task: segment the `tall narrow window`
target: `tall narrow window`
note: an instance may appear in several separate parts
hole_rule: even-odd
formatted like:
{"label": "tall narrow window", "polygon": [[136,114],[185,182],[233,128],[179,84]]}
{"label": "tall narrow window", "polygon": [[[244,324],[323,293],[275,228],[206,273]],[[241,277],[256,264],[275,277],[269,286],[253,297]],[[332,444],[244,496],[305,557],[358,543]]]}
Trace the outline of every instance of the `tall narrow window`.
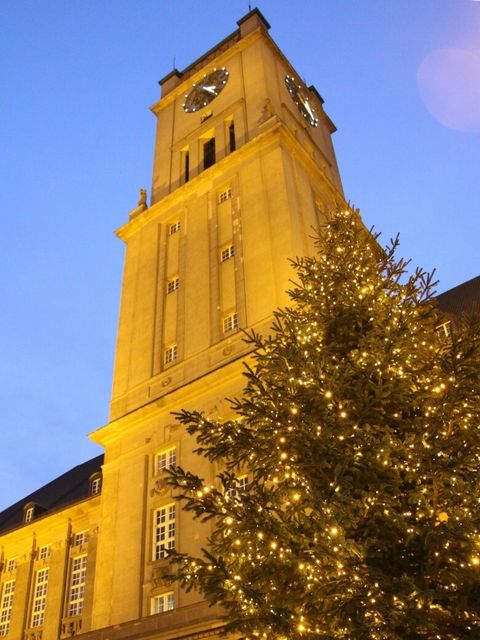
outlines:
{"label": "tall narrow window", "polygon": [[154,596],[151,600],[151,615],[162,613],[174,609],[174,596],[173,592],[168,592],[170,593],[166,593]]}
{"label": "tall narrow window", "polygon": [[189,173],[190,165],[189,156],[189,152],[187,149],[184,153],[183,160],[183,166],[184,182],[188,182],[189,180]]}
{"label": "tall narrow window", "polygon": [[158,560],[166,557],[169,549],[173,549],[175,545],[175,531],[176,509],[175,504],[169,504],[154,511],[154,542],[153,559]]}
{"label": "tall narrow window", "polygon": [[35,627],[42,626],[44,622],[48,584],[49,569],[47,568],[36,571],[32,610],[31,627]]}
{"label": "tall narrow window", "polygon": [[204,170],[215,164],[216,158],[215,142],[215,138],[213,137],[204,143],[203,148],[203,153],[204,159],[203,157]]}
{"label": "tall narrow window", "polygon": [[34,511],[34,507],[32,506],[27,508],[26,507],[24,514],[24,522],[25,524],[30,523],[33,519]]}
{"label": "tall narrow window", "polygon": [[183,184],[189,181],[190,166],[189,149],[190,148],[186,147],[180,151],[180,184]]}
{"label": "tall narrow window", "polygon": [[229,149],[230,153],[236,150],[236,146],[235,133],[235,129],[233,120],[232,120],[229,125],[228,129],[229,141]]}
{"label": "tall narrow window", "polygon": [[12,611],[15,586],[15,580],[4,582],[0,603],[0,636],[8,636]]}
{"label": "tall narrow window", "polygon": [[68,597],[67,616],[69,617],[81,615],[83,610],[86,579],[87,555],[73,557],[71,567],[69,589]]}

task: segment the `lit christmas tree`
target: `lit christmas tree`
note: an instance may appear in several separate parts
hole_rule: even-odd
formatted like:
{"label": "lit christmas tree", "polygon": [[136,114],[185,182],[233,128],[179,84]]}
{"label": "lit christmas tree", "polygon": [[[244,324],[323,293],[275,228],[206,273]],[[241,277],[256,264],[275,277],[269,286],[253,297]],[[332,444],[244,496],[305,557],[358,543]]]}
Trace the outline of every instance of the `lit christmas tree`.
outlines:
{"label": "lit christmas tree", "polygon": [[213,487],[181,468],[173,470],[171,480],[185,509],[201,520],[213,519],[213,530],[202,556],[195,558],[174,552],[171,559],[177,566],[177,579],[187,589],[198,588],[209,601],[225,607],[227,629],[250,639],[281,640],[346,639],[353,640],[480,639],[480,334],[478,324],[454,333],[450,344],[441,345],[435,330],[442,321],[431,301],[432,279],[420,270],[408,277],[404,260],[395,260],[396,240],[383,251],[362,226],[354,212],[338,213],[319,235],[317,257],[295,260],[298,282],[290,293],[293,305],[276,313],[271,337],[248,336],[255,350],[243,397],[232,402],[233,419],[217,423],[197,412],[180,412],[179,419],[198,441],[198,453],[224,470]]}

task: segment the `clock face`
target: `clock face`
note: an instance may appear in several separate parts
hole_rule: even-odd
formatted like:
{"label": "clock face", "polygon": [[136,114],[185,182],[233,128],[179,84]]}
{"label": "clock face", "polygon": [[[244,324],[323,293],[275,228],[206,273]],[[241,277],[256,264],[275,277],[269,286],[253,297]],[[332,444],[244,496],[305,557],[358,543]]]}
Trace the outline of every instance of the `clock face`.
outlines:
{"label": "clock face", "polygon": [[189,93],[185,96],[186,100],[183,106],[185,112],[190,113],[198,111],[215,99],[225,86],[229,77],[229,73],[224,67],[220,69],[215,69],[209,74],[204,76],[202,80],[195,84]]}
{"label": "clock face", "polygon": [[318,119],[316,116],[315,110],[304,90],[301,85],[297,83],[293,77],[287,75],[285,78],[285,83],[291,97],[301,114],[311,126],[318,126]]}

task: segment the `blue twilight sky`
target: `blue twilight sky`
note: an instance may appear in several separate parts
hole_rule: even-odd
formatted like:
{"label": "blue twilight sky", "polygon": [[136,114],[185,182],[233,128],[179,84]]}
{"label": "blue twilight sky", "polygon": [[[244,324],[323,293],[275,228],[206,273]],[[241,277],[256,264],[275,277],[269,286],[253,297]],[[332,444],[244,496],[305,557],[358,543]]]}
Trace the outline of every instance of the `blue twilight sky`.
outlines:
{"label": "blue twilight sky", "polygon": [[[235,29],[237,20],[248,12],[248,0],[18,0],[0,3],[0,153],[2,265],[0,271],[0,415],[2,434],[0,461],[0,510],[61,473],[99,452],[85,435],[107,422],[123,256],[123,245],[113,234],[136,204],[139,188],[150,186],[155,121],[148,109],[159,97],[158,81],[176,65],[180,70]],[[479,274],[478,221],[480,210],[480,1],[468,0],[263,0],[258,6],[272,26],[271,35],[308,84],[314,84],[325,100],[325,109],[338,128],[334,141],[346,196],[361,209],[365,222],[383,232],[385,239],[400,231],[402,254],[428,269],[437,267],[440,292]]]}

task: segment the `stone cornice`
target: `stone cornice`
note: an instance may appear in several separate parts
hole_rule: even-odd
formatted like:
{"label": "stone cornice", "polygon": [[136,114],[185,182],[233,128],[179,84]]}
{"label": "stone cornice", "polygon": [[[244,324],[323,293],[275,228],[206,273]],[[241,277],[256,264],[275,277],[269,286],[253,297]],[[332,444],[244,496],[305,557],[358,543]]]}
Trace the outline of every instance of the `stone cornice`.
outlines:
{"label": "stone cornice", "polygon": [[[175,190],[116,230],[116,235],[125,242],[140,229],[176,205],[181,206],[192,195],[199,190],[199,186],[203,183],[214,180],[218,177],[227,175],[228,172],[246,158],[257,153],[260,147],[266,147],[276,142],[283,141],[285,145],[321,182],[325,184],[332,195],[344,197],[342,195],[322,169],[316,164],[311,155],[299,142],[295,136],[278,116],[273,116],[268,123],[269,128],[256,136],[232,153],[220,160],[214,165]],[[316,145],[316,150],[321,154],[324,162],[328,162]]]}

